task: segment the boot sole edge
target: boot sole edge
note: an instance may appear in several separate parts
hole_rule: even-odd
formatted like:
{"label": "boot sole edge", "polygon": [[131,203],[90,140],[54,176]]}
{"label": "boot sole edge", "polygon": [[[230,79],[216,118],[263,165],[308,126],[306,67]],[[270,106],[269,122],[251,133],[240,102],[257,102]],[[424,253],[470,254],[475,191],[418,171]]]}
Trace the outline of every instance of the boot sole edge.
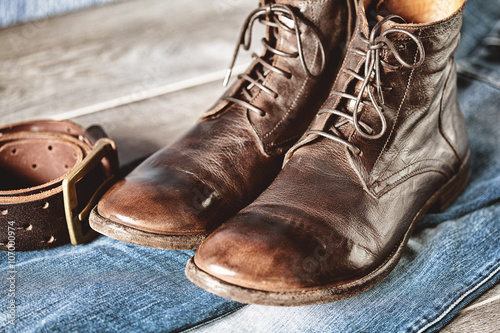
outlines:
{"label": "boot sole edge", "polygon": [[193,250],[198,248],[199,246],[208,235],[209,234],[181,235],[171,235],[157,234],[143,231],[115,222],[100,215],[96,207],[94,207],[89,218],[90,227],[97,232],[106,236],[128,243],[154,248],[168,250]]}

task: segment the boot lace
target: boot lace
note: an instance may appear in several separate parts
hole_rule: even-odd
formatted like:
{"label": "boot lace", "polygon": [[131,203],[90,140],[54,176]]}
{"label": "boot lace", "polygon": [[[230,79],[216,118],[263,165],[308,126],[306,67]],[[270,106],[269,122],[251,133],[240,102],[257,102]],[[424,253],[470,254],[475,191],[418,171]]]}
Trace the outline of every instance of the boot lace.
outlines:
{"label": "boot lace", "polygon": [[[239,41],[236,47],[232,60],[226,74],[223,85],[227,86],[236,60],[241,46],[245,50],[249,50],[251,45],[253,25],[257,20],[262,24],[270,28],[273,37],[277,41],[278,29],[280,28],[295,34],[297,43],[297,52],[289,53],[277,49],[270,45],[270,41],[264,37],[261,41],[266,50],[276,56],[292,58],[300,58],[301,64],[308,77],[315,77],[319,76],[325,67],[326,57],[324,47],[317,32],[311,24],[297,16],[291,6],[280,4],[270,4],[260,7],[249,14],[244,23],[240,34]],[[249,73],[238,75],[238,79],[244,79],[248,84],[242,88],[242,93],[246,100],[230,96],[226,96],[221,99],[238,104],[262,116],[266,116],[266,112],[248,102],[252,100],[253,96],[251,92],[251,88],[256,87],[274,98],[278,98],[278,93],[265,86],[263,83],[268,73],[274,72],[287,78],[291,78],[292,74],[274,66],[265,59],[253,52],[252,56],[262,67],[256,66],[254,72],[256,77],[252,77]],[[313,34],[318,41],[321,59],[321,65],[318,73],[312,73],[311,69],[307,66],[303,50],[302,42],[298,25],[299,21],[312,28]],[[280,16],[293,21],[293,27],[289,27],[280,20]]]}
{"label": "boot lace", "polygon": [[[343,71],[363,83],[362,84],[356,97],[345,92],[333,91],[332,94],[347,99],[351,104],[354,103],[351,114],[337,110],[324,109],[319,111],[317,115],[325,113],[338,116],[345,119],[332,126],[336,129],[348,122],[354,125],[356,132],[365,139],[377,139],[382,137],[385,133],[387,129],[387,122],[383,113],[384,98],[380,75],[381,73],[381,66],[397,70],[403,67],[412,69],[418,67],[423,63],[425,56],[424,48],[420,39],[410,32],[399,28],[393,27],[386,30],[380,34],[381,27],[386,22],[390,20],[396,20],[406,23],[400,16],[394,15],[389,15],[377,23],[372,29],[368,39],[361,35],[361,40],[367,44],[367,51],[363,51],[358,49],[353,49],[352,52],[366,57],[364,67],[364,77],[349,69]],[[419,55],[419,59],[413,64],[407,63],[400,55],[397,48],[394,44],[387,36],[393,33],[401,33],[409,37],[415,42]],[[309,130],[305,135],[315,134],[335,141],[345,145],[354,153],[358,155],[362,154],[361,150],[356,146],[340,136],[340,131],[335,129],[334,134],[323,131],[315,130]],[[363,107],[361,105],[372,106],[366,110],[374,110],[381,122],[381,130],[377,133],[368,125],[359,119]],[[391,51],[400,66],[391,65],[381,59],[381,53],[385,48]],[[368,100],[362,97],[368,95]]]}

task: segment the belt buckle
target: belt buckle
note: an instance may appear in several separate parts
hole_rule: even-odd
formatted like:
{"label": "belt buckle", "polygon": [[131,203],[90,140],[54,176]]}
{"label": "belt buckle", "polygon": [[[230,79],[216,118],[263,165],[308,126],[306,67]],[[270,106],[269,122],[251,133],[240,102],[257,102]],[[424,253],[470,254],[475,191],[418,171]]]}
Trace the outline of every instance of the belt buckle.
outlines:
{"label": "belt buckle", "polygon": [[[88,216],[102,194],[109,186],[115,178],[118,170],[118,158],[115,144],[111,139],[103,138],[97,141],[93,149],[78,166],[69,173],[62,183],[65,213],[71,244],[76,245],[88,242],[96,237],[97,233],[90,228],[84,235],[82,228],[82,223]],[[76,214],[72,212],[79,205],[76,184],[96,167],[104,158],[108,161],[111,173],[107,178],[94,192],[89,201],[82,210],[82,211]]]}

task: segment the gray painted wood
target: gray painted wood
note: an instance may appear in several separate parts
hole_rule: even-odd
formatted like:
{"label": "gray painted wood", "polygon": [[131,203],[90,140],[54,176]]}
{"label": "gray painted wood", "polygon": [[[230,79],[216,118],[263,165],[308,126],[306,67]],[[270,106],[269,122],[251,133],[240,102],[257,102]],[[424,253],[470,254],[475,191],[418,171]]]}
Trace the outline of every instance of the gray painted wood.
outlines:
{"label": "gray painted wood", "polygon": [[192,126],[197,120],[217,99],[223,91],[220,81],[211,83],[174,93],[115,108],[97,113],[74,118],[73,120],[85,126],[89,126],[95,123],[102,125],[110,136],[116,141],[119,152],[120,163],[125,164],[150,154],[173,141]]}
{"label": "gray painted wood", "polygon": [[143,0],[121,2],[40,21],[7,28],[0,31],[0,116],[2,123],[29,118],[38,118],[94,105],[120,97],[140,95],[152,89],[204,74],[222,70],[228,65],[237,40],[239,28],[248,11],[256,5],[256,1],[234,0],[217,0],[208,2],[200,0]]}
{"label": "gray painted wood", "polygon": [[[83,114],[71,118],[85,126],[100,123],[116,141],[120,151],[121,162],[125,164],[148,155],[171,142],[189,128],[223,91],[219,82],[203,83],[216,79],[218,75],[207,75],[224,69],[230,60],[241,22],[256,1],[244,0],[217,0],[209,2],[200,0],[135,0],[114,4],[0,30],[0,124],[34,118]],[[500,285],[497,286],[467,307],[442,332],[499,332]],[[105,107],[115,104],[119,107]]]}

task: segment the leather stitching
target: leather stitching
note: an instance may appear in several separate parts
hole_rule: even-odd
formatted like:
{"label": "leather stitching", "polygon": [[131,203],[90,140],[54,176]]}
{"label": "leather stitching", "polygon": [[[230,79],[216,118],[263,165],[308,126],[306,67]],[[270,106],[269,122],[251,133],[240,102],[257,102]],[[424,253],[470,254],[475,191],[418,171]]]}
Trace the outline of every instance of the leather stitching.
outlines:
{"label": "leather stitching", "polygon": [[306,78],[303,83],[298,93],[294,99],[292,103],[285,114],[271,131],[264,135],[263,138],[266,138],[276,131],[279,126],[285,121],[287,117],[290,113],[293,107],[294,108],[295,107],[297,100],[301,97],[305,87],[309,80],[310,79]]}
{"label": "leather stitching", "polygon": [[277,147],[282,146],[287,144],[291,141],[293,141],[298,140],[301,136],[302,135],[297,135],[288,139],[281,141],[277,143],[271,143],[267,146],[272,147]]}
{"label": "leather stitching", "polygon": [[449,180],[449,176],[445,173],[444,173],[442,169],[432,168],[422,168],[424,169],[419,169],[412,172],[402,177],[392,184],[388,185],[379,191],[374,191],[376,194],[378,198],[380,198],[396,187],[403,183],[409,179],[422,174],[433,172],[442,175],[445,180]]}
{"label": "leather stitching", "polygon": [[[296,107],[296,104],[299,98],[303,96],[304,90],[306,86],[311,80],[307,77],[306,77],[293,101],[282,118],[280,120],[274,127],[274,128],[263,136],[263,140],[268,137],[278,129],[280,125],[284,123],[287,119],[292,109]],[[315,48],[314,52],[315,56],[311,62],[311,67],[313,67],[316,61],[318,55],[318,51],[319,45],[318,41],[315,41]],[[272,144],[266,144],[266,148],[275,147],[283,144],[298,137],[296,136],[283,141],[276,144],[270,143]],[[314,23],[317,19],[314,6],[311,8],[312,14],[312,20]],[[326,2],[326,0],[322,1],[320,2]]]}
{"label": "leather stitching", "polygon": [[[372,171],[377,166],[382,155],[385,151],[390,140],[391,139],[399,119],[400,112],[408,94],[411,83],[415,69],[413,67],[409,75],[404,95],[398,108],[394,122],[388,137],[373,166]],[[392,164],[389,162],[381,174],[382,176]],[[418,51],[415,51],[414,61],[413,64],[416,65],[417,59]],[[376,180],[373,180],[370,186],[372,186]],[[420,36],[420,30],[419,32],[419,38]]]}
{"label": "leather stitching", "polygon": [[[249,122],[250,123],[253,130],[257,136],[259,141],[260,145],[267,156],[267,152],[266,150],[267,146],[263,144],[261,137],[262,134],[261,134],[250,120],[250,117],[247,109],[247,114]],[[266,86],[268,81],[274,76],[274,72],[270,72],[266,77],[264,80],[262,84]],[[251,103],[253,104],[261,94],[263,90],[259,90],[258,92],[250,102]],[[276,47],[280,50],[283,45],[283,38],[279,38],[278,42]],[[276,57],[273,61],[272,65],[277,67],[277,62],[278,64],[280,58]]]}
{"label": "leather stitching", "polygon": [[[276,131],[279,126],[284,122],[291,111],[295,106],[298,99],[302,96],[305,86],[309,81],[309,77],[306,77],[298,93],[294,99],[292,103],[287,110],[285,114],[272,130],[263,136],[263,138],[265,138],[269,136]],[[315,53],[314,51],[315,57],[311,63],[311,68],[315,64],[318,50],[318,43],[316,40],[315,45]],[[315,8],[316,7],[311,7],[312,13],[312,21],[316,21],[316,13],[314,12]],[[320,2],[324,2],[326,1],[322,1]]]}
{"label": "leather stitching", "polygon": [[[443,104],[444,102],[444,97],[446,90],[448,86],[449,80],[453,73],[453,67],[448,74],[448,76],[444,84],[441,98],[439,115],[438,124],[439,131],[441,135],[448,144],[453,151],[460,165],[460,163],[462,159],[461,158],[457,148],[453,144],[449,138],[448,138],[444,132],[444,129],[442,125],[442,117],[444,110]],[[454,62],[455,61],[451,60],[449,61],[452,62],[452,67]]]}
{"label": "leather stitching", "polygon": [[[397,171],[396,171],[384,178],[376,181],[374,184],[378,184],[382,183],[395,175],[400,172],[404,171],[404,170],[409,168],[414,165],[425,161],[435,161],[447,165],[450,169],[452,171],[454,170],[453,166],[446,162],[442,160],[438,159],[423,159],[411,163],[407,165],[403,168]],[[449,173],[445,173],[449,176],[448,177],[450,176]]]}

